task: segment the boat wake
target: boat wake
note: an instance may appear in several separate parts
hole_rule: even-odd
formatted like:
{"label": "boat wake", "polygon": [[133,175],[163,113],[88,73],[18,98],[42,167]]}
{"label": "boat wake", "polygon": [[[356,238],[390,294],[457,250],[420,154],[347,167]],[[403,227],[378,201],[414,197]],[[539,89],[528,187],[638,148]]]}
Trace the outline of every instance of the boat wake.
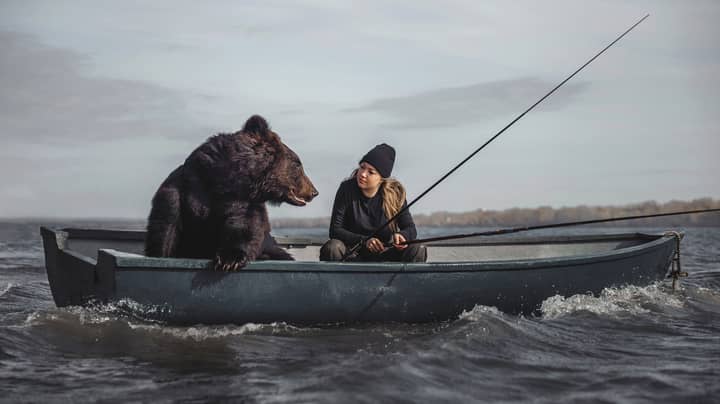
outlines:
{"label": "boat wake", "polygon": [[199,325],[185,327],[151,324],[129,323],[130,328],[134,330],[161,334],[161,335],[180,339],[197,341],[197,342],[215,339],[222,339],[242,335],[296,335],[301,334],[304,329],[292,326],[283,322],[273,322],[275,323],[263,324],[248,323],[241,325],[223,325],[219,326]]}
{"label": "boat wake", "polygon": [[74,325],[101,329],[107,327],[113,328],[120,327],[133,333],[148,334],[185,340],[201,341],[225,338],[242,335],[286,336],[299,336],[305,334],[315,334],[316,329],[298,327],[282,322],[276,322],[264,324],[247,323],[242,325],[219,325],[215,326],[199,324],[190,326],[173,326],[147,318],[167,308],[156,306],[149,306],[127,299],[123,299],[119,301],[106,304],[96,304],[84,307],[75,306],[49,311],[34,311],[28,314],[24,322],[24,326]]}
{"label": "boat wake", "polygon": [[542,302],[541,311],[543,318],[552,319],[562,317],[577,312],[588,312],[601,315],[628,314],[634,315],[647,313],[665,307],[680,308],[684,306],[683,300],[677,295],[672,293],[668,287],[661,283],[657,283],[646,287],[628,286],[620,288],[605,288],[598,297],[591,294],[566,297],[555,295]]}
{"label": "boat wake", "polygon": [[75,324],[75,325],[88,326],[106,324],[118,321],[117,317],[112,316],[106,313],[102,313],[92,309],[75,306],[49,311],[42,310],[34,311],[28,314],[24,322],[24,326],[42,326],[61,323],[70,325]]}
{"label": "boat wake", "polygon": [[458,316],[458,320],[451,325],[452,332],[459,332],[469,338],[480,338],[486,343],[491,344],[493,340],[513,340],[527,334],[528,321],[522,316],[517,316],[504,313],[495,307],[478,305],[472,309],[463,312]]}
{"label": "boat wake", "polygon": [[[543,301],[540,310],[542,318],[549,319],[554,319],[580,312],[587,312],[600,315],[628,314],[634,315],[660,311],[664,308],[681,308],[685,306],[688,295],[710,293],[711,289],[701,288],[680,289],[676,294],[664,283],[660,282],[645,287],[631,286],[604,289],[599,296],[589,294],[566,297],[555,295]],[[473,309],[462,312],[457,319],[473,322],[479,322],[504,318],[509,316],[494,307],[477,305]],[[716,298],[720,301],[720,294]]]}
{"label": "boat wake", "polygon": [[464,311],[458,316],[458,320],[477,321],[481,321],[486,319],[490,316],[494,317],[503,316],[504,314],[499,310],[495,307],[488,306],[476,305],[474,308],[468,311]]}

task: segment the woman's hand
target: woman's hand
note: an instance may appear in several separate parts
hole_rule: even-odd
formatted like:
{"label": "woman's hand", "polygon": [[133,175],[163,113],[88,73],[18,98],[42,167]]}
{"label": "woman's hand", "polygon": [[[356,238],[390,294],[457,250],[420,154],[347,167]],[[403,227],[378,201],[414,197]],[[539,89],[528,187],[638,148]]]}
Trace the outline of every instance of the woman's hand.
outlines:
{"label": "woman's hand", "polygon": [[381,253],[384,249],[383,243],[378,239],[376,238],[371,238],[366,241],[366,248],[371,252],[376,254]]}
{"label": "woman's hand", "polygon": [[407,244],[403,244],[406,240],[404,236],[400,233],[394,233],[392,237],[392,242],[395,248],[399,250],[403,250],[407,248],[408,246]]}

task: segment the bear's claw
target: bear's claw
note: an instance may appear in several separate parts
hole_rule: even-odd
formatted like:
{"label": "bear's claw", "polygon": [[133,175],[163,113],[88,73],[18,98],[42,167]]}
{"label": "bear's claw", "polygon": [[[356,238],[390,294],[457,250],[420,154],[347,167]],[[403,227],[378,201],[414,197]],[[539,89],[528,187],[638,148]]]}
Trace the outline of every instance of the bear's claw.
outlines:
{"label": "bear's claw", "polygon": [[247,263],[247,259],[242,258],[240,259],[224,259],[220,256],[216,256],[213,261],[211,266],[213,270],[217,271],[228,272],[236,272],[240,270],[245,267]]}

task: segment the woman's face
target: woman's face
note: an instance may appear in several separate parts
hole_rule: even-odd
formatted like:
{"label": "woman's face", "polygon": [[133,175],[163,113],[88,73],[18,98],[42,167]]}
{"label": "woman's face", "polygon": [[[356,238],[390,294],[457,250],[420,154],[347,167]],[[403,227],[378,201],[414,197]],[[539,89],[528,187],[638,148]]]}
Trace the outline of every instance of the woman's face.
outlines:
{"label": "woman's face", "polygon": [[381,176],[374,166],[366,162],[362,162],[359,166],[356,176],[356,180],[359,188],[364,191],[368,192],[373,193],[378,190],[382,180]]}

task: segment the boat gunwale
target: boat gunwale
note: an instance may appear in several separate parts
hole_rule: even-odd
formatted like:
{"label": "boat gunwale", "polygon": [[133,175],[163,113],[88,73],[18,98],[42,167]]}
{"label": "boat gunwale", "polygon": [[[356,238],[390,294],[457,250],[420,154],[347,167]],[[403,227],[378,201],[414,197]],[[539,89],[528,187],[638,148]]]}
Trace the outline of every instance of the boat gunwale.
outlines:
{"label": "boat gunwale", "polygon": [[[631,233],[570,235],[566,236],[536,236],[518,239],[484,240],[470,244],[430,244],[437,246],[449,247],[454,246],[485,246],[582,243],[597,241],[644,239],[649,240],[638,245],[592,254],[570,256],[508,260],[468,261],[442,261],[426,263],[409,263],[379,262],[375,263],[302,261],[253,261],[237,273],[252,272],[329,273],[432,273],[445,274],[450,273],[533,270],[575,266],[593,262],[605,262],[642,254],[644,251],[665,243],[676,236],[668,232],[658,233],[637,233]],[[121,271],[145,271],[150,270],[166,272],[193,272],[208,271],[209,260],[203,259],[146,257],[113,249],[98,249],[98,258],[104,254],[111,259],[116,270]],[[73,239],[141,241],[145,231],[139,230],[80,229],[76,228],[53,229],[42,227],[59,241],[58,250],[83,260],[93,265],[97,265],[97,260],[68,248],[66,242]],[[309,240],[296,238],[293,241]],[[685,235],[680,231],[680,238]]]}
{"label": "boat gunwale", "polygon": [[[471,261],[454,262],[450,261],[423,263],[396,263],[380,262],[376,263],[301,261],[257,261],[249,263],[242,271],[226,273],[230,275],[245,272],[263,272],[274,273],[278,272],[299,273],[346,273],[350,274],[367,273],[436,273],[440,274],[468,272],[517,271],[551,268],[573,267],[584,264],[612,261],[643,254],[645,252],[668,242],[676,236],[669,234],[651,234],[637,233],[638,237],[649,237],[651,241],[637,245],[599,253],[573,256],[507,260]],[[112,258],[117,271],[127,272],[136,271],[191,272],[208,271],[209,259],[163,258],[147,257],[111,249],[101,249],[98,254],[106,254]],[[288,268],[295,266],[299,268]]]}
{"label": "boat gunwale", "polygon": [[[572,242],[586,242],[644,238],[648,240],[652,240],[665,234],[661,233],[649,233],[634,232],[630,233],[592,234],[568,235],[556,235],[528,236],[510,239],[506,238],[507,234],[490,235],[473,237],[476,241],[472,242],[452,240],[445,240],[428,243],[424,245],[450,247],[463,246],[506,245],[561,244]],[[67,240],[83,239],[90,240],[137,241],[144,241],[145,230],[109,229],[79,228],[63,228],[58,230],[48,229],[54,232],[60,231],[65,233]],[[272,235],[278,244],[292,248],[302,248],[306,246],[322,246],[328,238],[318,237],[299,237]]]}

